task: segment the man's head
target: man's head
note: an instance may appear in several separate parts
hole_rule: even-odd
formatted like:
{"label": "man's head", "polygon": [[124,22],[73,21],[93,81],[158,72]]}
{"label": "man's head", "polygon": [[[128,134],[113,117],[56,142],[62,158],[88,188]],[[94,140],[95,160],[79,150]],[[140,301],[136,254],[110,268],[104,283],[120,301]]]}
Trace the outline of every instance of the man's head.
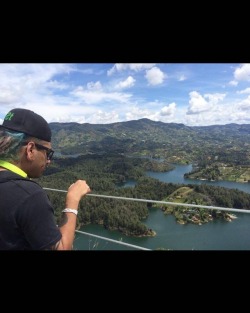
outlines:
{"label": "man's head", "polygon": [[17,109],[13,109],[7,113],[1,126],[8,129],[13,131],[25,133],[27,135],[49,142],[51,142],[51,131],[48,124],[44,118],[30,110],[19,108],[15,108]]}
{"label": "man's head", "polygon": [[0,132],[1,136],[0,141],[0,150],[1,158],[16,165],[26,172],[30,178],[36,178],[41,176],[46,167],[50,162],[53,155],[53,151],[51,148],[51,131],[48,124],[44,118],[30,110],[18,108],[10,111],[5,116],[3,124],[0,127]]}

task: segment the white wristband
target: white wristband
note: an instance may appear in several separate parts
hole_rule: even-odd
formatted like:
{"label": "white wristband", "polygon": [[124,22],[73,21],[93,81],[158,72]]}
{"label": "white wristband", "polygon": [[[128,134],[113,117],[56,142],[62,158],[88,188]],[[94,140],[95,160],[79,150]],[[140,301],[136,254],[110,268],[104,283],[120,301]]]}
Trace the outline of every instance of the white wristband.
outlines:
{"label": "white wristband", "polygon": [[62,211],[62,212],[69,213],[74,213],[76,216],[78,214],[78,210],[74,209],[66,208],[63,210]]}

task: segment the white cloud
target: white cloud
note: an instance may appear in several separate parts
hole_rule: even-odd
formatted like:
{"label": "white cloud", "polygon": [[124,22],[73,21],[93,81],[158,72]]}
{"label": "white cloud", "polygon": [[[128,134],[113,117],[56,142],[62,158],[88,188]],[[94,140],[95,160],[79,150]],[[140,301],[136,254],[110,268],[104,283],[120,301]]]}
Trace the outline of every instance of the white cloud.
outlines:
{"label": "white cloud", "polygon": [[131,98],[130,94],[121,93],[117,92],[109,92],[111,93],[104,92],[97,90],[91,91],[93,90],[86,90],[81,86],[79,86],[71,92],[71,95],[79,99],[84,103],[89,104],[99,103],[111,101],[116,101],[120,103],[125,103]]}
{"label": "white cloud", "polygon": [[[201,96],[197,91],[193,91],[189,93],[190,98],[189,102],[189,106],[187,112],[188,116],[190,114],[198,114],[198,113],[210,111],[218,102],[223,100],[226,95],[227,94],[221,94],[217,93],[211,94],[205,94],[203,98],[202,94]],[[206,97],[208,100],[208,101],[205,99]]]}
{"label": "white cloud", "polygon": [[142,63],[116,63],[111,69],[107,71],[107,75],[110,76],[114,74],[116,72],[120,72],[126,70],[131,70],[137,72],[150,68],[151,68],[156,64]]}
{"label": "white cloud", "polygon": [[238,84],[238,82],[234,80],[235,81],[231,81],[230,80],[229,85],[233,86],[237,86]]}
{"label": "white cloud", "polygon": [[11,104],[18,101],[21,95],[21,92],[13,92],[11,89],[11,87],[4,87],[0,88],[0,104]]}
{"label": "white cloud", "polygon": [[239,94],[246,94],[250,93],[250,87],[243,90],[239,91],[236,92]]}
{"label": "white cloud", "polygon": [[60,82],[54,79],[54,75],[59,75],[63,73],[68,73],[75,70],[75,67],[67,64],[0,64],[0,103],[8,105],[11,107],[21,107],[26,105],[31,99],[35,103],[45,97],[51,96],[53,91],[63,90],[67,90],[69,86],[66,83]]}
{"label": "white cloud", "polygon": [[145,77],[150,85],[157,85],[162,84],[164,80],[167,76],[167,75],[162,72],[158,67],[154,67],[146,71]]}
{"label": "white cloud", "polygon": [[187,114],[195,114],[206,111],[210,110],[210,108],[209,104],[198,92],[194,91],[193,91],[189,93],[190,98],[189,103],[189,105],[188,109]]}
{"label": "white cloud", "polygon": [[115,85],[115,89],[123,89],[132,88],[130,87],[134,86],[136,80],[131,76],[130,76],[125,80],[120,82]]}
{"label": "white cloud", "polygon": [[109,112],[105,112],[101,110],[99,110],[92,115],[87,118],[86,122],[97,124],[103,124],[119,122],[120,121],[118,112],[113,111]]}
{"label": "white cloud", "polygon": [[176,104],[174,103],[169,104],[168,106],[164,106],[160,111],[159,115],[162,116],[167,116],[172,115],[174,114],[176,109]]}
{"label": "white cloud", "polygon": [[64,83],[59,82],[55,80],[52,80],[44,83],[44,87],[49,87],[47,88],[55,89],[64,90],[69,89],[69,85]]}
{"label": "white cloud", "polygon": [[242,110],[250,110],[250,94],[247,98],[240,102],[239,101],[238,107]]}
{"label": "white cloud", "polygon": [[74,70],[74,67],[67,64],[17,64],[19,65],[13,64],[1,64],[0,79],[0,87],[8,85],[12,83],[15,88],[23,87],[28,88],[33,88],[37,87],[43,83],[50,81],[54,76],[63,73],[69,72]]}
{"label": "white cloud", "polygon": [[98,82],[93,83],[95,82],[91,82],[87,83],[87,89],[90,90],[97,91],[101,91],[102,89],[102,83],[101,85],[100,81],[96,81]]}
{"label": "white cloud", "polygon": [[125,114],[126,118],[127,121],[132,120],[134,120],[144,118],[150,118],[150,117],[152,114],[150,110],[146,109],[144,109],[134,106],[135,107],[131,107]]}
{"label": "white cloud", "polygon": [[235,70],[234,75],[235,79],[239,81],[250,81],[250,64],[244,64],[242,65]]}
{"label": "white cloud", "polygon": [[182,73],[178,79],[178,81],[184,81],[188,78],[183,74]]}
{"label": "white cloud", "polygon": [[226,94],[215,93],[213,94],[205,94],[204,97],[207,98],[208,98],[210,104],[214,104],[213,105],[218,103],[218,102],[223,100],[225,98]]}

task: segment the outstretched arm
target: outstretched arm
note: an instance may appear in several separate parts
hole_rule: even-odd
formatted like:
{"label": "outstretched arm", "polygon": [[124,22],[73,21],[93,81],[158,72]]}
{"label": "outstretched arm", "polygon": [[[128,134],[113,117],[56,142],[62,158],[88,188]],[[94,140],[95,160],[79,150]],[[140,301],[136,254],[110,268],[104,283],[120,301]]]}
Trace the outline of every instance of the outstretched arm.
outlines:
{"label": "outstretched arm", "polygon": [[[63,217],[59,226],[60,231],[62,235],[62,237],[60,241],[56,243],[57,244],[50,248],[54,250],[72,250],[75,233],[77,215],[73,213],[69,212],[64,212]],[[68,190],[66,197],[65,208],[76,210],[78,210],[78,206],[81,198],[91,191],[85,180],[78,180],[68,188]]]}

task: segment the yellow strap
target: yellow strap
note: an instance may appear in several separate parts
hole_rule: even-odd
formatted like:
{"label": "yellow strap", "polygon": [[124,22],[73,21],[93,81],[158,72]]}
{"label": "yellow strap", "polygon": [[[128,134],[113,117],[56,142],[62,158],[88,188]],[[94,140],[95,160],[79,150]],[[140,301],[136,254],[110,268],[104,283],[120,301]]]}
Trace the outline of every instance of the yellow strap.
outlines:
{"label": "yellow strap", "polygon": [[27,174],[22,170],[18,167],[6,161],[2,160],[0,160],[0,166],[9,170],[25,178],[27,177]]}

